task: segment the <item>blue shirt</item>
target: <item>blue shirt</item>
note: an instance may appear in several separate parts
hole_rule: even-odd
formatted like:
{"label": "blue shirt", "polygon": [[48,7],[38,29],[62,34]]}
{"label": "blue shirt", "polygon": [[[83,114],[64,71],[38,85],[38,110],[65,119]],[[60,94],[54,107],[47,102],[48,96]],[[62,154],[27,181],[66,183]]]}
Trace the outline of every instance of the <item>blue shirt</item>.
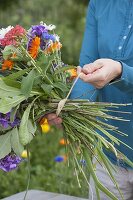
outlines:
{"label": "blue shirt", "polygon": [[[94,88],[93,86],[80,80],[77,83],[72,91],[71,98],[75,98],[77,97],[90,99],[95,101],[98,94],[100,101],[104,102],[123,103],[133,103],[133,0],[90,0],[87,12],[86,26],[82,45],[80,57],[80,66],[93,62],[100,58],[109,58],[115,60],[120,61],[123,67],[122,75],[119,81],[105,87],[97,91],[93,95]],[[128,137],[115,134],[116,138],[117,137],[128,145],[133,148],[133,106],[128,106],[126,107],[121,107],[117,110],[132,112],[130,115],[124,114],[123,118],[127,118],[131,121],[127,122],[124,122],[112,120],[109,120],[108,123],[120,128],[119,130],[129,135]],[[117,148],[122,152],[133,162],[133,150],[128,148],[123,145],[121,145]],[[116,157],[110,153],[107,153],[112,162],[116,163]],[[116,116],[121,116],[118,113],[112,114]]]}

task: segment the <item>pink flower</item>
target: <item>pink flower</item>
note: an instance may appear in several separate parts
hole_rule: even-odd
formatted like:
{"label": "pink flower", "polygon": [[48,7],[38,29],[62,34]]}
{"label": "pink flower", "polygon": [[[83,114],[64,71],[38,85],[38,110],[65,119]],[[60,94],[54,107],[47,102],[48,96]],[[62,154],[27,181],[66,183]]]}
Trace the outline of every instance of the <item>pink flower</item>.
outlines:
{"label": "pink flower", "polygon": [[8,31],[5,35],[3,39],[0,39],[0,45],[4,46],[4,47],[8,45],[16,45],[17,41],[17,37],[19,37],[26,33],[26,30],[22,27],[18,25],[15,26],[15,27]]}

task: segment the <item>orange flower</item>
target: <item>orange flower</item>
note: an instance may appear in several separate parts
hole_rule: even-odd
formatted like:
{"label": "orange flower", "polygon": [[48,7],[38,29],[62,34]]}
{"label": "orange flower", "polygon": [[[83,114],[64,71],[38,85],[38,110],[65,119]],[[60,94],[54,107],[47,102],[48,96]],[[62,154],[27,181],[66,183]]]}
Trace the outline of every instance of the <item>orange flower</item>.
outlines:
{"label": "orange flower", "polygon": [[31,57],[35,59],[37,57],[39,48],[40,46],[40,38],[39,37],[35,37],[32,41],[28,50],[29,54],[31,55]]}
{"label": "orange flower", "polygon": [[73,79],[77,77],[77,70],[74,68],[70,69],[69,69],[65,72],[68,72],[70,74],[70,78]]}
{"label": "orange flower", "polygon": [[57,42],[52,43],[45,51],[45,54],[49,54],[55,52],[56,50],[60,50],[62,46],[62,44],[61,43],[56,41]]}
{"label": "orange flower", "polygon": [[4,60],[4,63],[2,65],[2,70],[6,70],[7,69],[11,70],[12,69],[14,64],[13,61],[9,60]]}
{"label": "orange flower", "polygon": [[59,144],[62,145],[68,145],[69,143],[69,141],[63,138],[61,140],[60,138]]}

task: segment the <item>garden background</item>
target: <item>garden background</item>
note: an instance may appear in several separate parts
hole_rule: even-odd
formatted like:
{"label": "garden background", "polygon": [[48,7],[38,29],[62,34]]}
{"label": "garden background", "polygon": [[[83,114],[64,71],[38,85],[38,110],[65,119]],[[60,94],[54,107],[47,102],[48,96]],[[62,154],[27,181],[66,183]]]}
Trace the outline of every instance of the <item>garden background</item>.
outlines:
{"label": "garden background", "polygon": [[[85,23],[86,9],[88,4],[88,0],[11,0],[0,0],[0,28],[4,28],[10,25],[14,25],[18,24],[28,29],[31,25],[35,25],[42,21],[48,24],[55,24],[57,27],[56,32],[60,37],[63,46],[62,49],[62,59],[64,63],[78,65],[79,55],[84,29]],[[37,137],[30,145],[31,171],[31,175],[30,188],[53,192],[62,193],[70,195],[78,196],[83,197],[87,197],[88,193],[88,187],[83,177],[79,173],[79,177],[81,184],[81,189],[78,184],[76,173],[74,166],[70,163],[69,168],[66,161],[62,162],[56,162],[55,157],[59,155],[65,155],[65,146],[61,145],[59,142],[62,137],[61,131],[52,128],[50,132]],[[27,181],[27,172],[28,174],[27,162],[22,162],[18,170],[7,173],[0,171],[0,199],[11,195],[18,192],[22,191],[26,189]],[[84,162],[79,164],[83,164],[83,167],[85,171]]]}

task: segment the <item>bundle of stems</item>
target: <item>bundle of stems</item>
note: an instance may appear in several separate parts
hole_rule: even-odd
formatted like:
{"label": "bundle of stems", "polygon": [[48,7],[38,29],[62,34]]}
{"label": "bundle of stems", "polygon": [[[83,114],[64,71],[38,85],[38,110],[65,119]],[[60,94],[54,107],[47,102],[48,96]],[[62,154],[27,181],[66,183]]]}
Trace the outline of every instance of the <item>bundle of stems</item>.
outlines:
{"label": "bundle of stems", "polygon": [[[114,164],[113,166],[111,162],[106,155],[104,151],[106,150],[115,153],[116,159],[123,158],[124,162],[133,167],[133,163],[123,154],[116,148],[121,144],[131,148],[125,144],[117,138],[118,133],[126,138],[128,136],[117,129],[119,128],[108,124],[108,120],[112,120],[129,121],[120,117],[113,116],[110,112],[120,112],[116,110],[121,106],[126,106],[131,104],[100,103],[102,102],[92,102],[82,99],[78,99],[74,100],[68,99],[65,103],[59,115],[63,120],[64,137],[69,143],[66,148],[67,150],[67,154],[72,154],[72,156],[78,169],[84,174],[82,168],[79,164],[77,157],[78,154],[85,159],[87,168],[94,181],[96,189],[97,195],[97,199],[100,200],[99,190],[105,193],[109,197],[114,200],[117,200],[117,197],[106,188],[98,179],[95,170],[97,161],[107,172],[121,195],[121,199],[123,199],[123,196],[115,179],[113,175],[113,171],[115,171]],[[52,112],[56,112],[57,108],[58,108],[59,100],[53,100],[48,104],[46,111],[47,113],[51,108]],[[86,176],[85,178],[88,184],[89,183]],[[114,132],[113,136],[110,132]],[[95,159],[96,163],[92,163]]]}

